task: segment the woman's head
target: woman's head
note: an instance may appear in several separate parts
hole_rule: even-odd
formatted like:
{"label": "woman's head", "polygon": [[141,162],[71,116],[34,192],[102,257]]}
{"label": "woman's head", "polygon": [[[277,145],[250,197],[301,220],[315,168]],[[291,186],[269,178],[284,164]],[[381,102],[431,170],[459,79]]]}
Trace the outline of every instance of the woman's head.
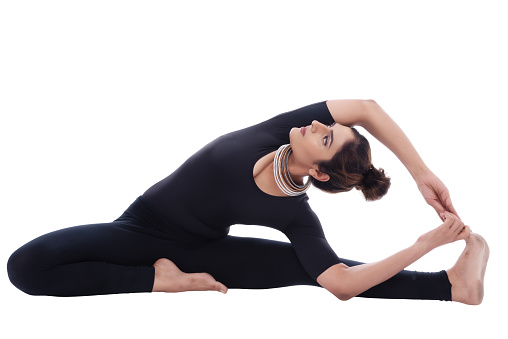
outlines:
{"label": "woman's head", "polygon": [[323,191],[330,193],[336,193],[349,191],[354,188],[361,190],[366,200],[371,201],[379,199],[386,194],[390,185],[390,178],[386,176],[383,169],[379,170],[372,166],[370,147],[367,139],[355,129],[335,123],[328,127],[314,120],[310,126],[291,130],[290,139],[295,161],[302,166],[309,168],[310,180],[313,185]]}

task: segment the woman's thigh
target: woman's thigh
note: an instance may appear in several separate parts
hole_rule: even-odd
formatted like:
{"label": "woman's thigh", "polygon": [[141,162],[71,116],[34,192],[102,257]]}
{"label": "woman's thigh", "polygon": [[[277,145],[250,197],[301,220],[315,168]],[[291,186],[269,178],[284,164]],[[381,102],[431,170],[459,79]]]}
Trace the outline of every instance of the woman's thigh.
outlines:
{"label": "woman's thigh", "polygon": [[173,255],[181,246],[176,242],[158,235],[151,230],[116,221],[110,223],[90,224],[71,227],[59,230],[40,236],[17,249],[10,257],[7,265],[9,277],[12,283],[21,290],[29,294],[58,295],[85,295],[151,291],[154,273],[153,264],[158,258]]}
{"label": "woman's thigh", "polygon": [[18,249],[13,255],[18,253],[27,256],[26,260],[38,262],[47,267],[86,261],[100,261],[126,265],[142,265],[153,264],[152,260],[166,248],[175,244],[165,239],[133,230],[119,222],[91,224],[70,227],[48,233],[32,240]]}

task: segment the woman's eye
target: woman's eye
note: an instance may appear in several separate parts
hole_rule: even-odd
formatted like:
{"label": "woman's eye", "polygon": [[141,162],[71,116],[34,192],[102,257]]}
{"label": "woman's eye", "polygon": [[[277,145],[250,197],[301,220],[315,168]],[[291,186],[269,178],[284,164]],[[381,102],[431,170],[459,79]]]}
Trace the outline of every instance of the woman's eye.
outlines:
{"label": "woman's eye", "polygon": [[[323,139],[325,147],[327,144],[327,142],[329,137],[327,136],[326,135]],[[327,126],[329,128],[333,127],[336,123],[336,122],[333,123]]]}

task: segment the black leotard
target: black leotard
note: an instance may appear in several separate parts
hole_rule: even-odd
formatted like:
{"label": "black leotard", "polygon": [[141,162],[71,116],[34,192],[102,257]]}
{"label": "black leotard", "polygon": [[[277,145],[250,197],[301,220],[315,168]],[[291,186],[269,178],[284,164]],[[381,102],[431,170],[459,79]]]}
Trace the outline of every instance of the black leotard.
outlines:
{"label": "black leotard", "polygon": [[[257,160],[289,141],[289,129],[310,124],[314,119],[326,124],[334,122],[324,101],[276,116],[256,125],[221,136],[204,147],[192,156],[173,173],[151,187],[136,199],[118,218],[111,222],[74,226],[42,235],[19,248],[10,256],[7,267],[10,280],[19,290],[35,295],[71,296],[152,291],[155,271],[153,263],[160,258],[169,258],[184,272],[206,272],[230,288],[270,288],[297,285],[319,286],[315,279],[327,268],[340,262],[352,267],[363,263],[337,257],[326,241],[319,220],[308,204],[307,194],[294,197],[276,197],[265,193],[258,188],[253,177],[253,168]],[[445,271],[427,273],[404,270],[388,280],[360,294],[359,297],[451,300],[451,286]],[[249,224],[269,226],[282,231],[291,242],[228,235],[229,226],[235,224]]]}
{"label": "black leotard", "polygon": [[314,279],[329,267],[340,262],[326,240],[318,218],[309,205],[307,195],[280,197],[269,195],[258,188],[253,177],[253,168],[257,160],[269,153],[278,149],[281,145],[289,143],[290,128],[310,125],[314,119],[326,125],[334,121],[325,102],[319,102],[296,110],[278,115],[261,123],[219,137],[202,148],[170,175],[148,189],[143,196],[154,209],[158,213],[169,223],[191,233],[208,238],[217,239],[223,237],[228,233],[230,224],[264,225],[279,230],[287,236],[304,268]]}

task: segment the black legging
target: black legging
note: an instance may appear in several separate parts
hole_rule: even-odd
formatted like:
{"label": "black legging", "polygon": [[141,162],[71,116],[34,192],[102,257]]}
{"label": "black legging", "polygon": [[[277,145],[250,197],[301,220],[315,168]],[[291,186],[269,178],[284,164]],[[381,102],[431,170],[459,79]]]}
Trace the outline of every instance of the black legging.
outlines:
{"label": "black legging", "polygon": [[[71,227],[46,234],[31,241],[14,252],[8,260],[8,272],[10,280],[17,288],[31,295],[74,296],[152,291],[154,279],[154,262],[160,258],[169,258],[184,272],[206,272],[230,288],[262,289],[298,285],[309,285],[320,286],[303,269],[290,243],[256,238],[229,236],[216,240],[207,240],[197,237],[192,241],[187,235],[183,238],[176,229],[172,234],[160,232],[161,222],[142,199],[138,197],[119,218],[112,222]],[[425,273],[404,270],[385,282],[366,291],[358,296],[378,298],[451,300],[451,287],[446,272]],[[363,263],[340,258],[348,267]]]}

